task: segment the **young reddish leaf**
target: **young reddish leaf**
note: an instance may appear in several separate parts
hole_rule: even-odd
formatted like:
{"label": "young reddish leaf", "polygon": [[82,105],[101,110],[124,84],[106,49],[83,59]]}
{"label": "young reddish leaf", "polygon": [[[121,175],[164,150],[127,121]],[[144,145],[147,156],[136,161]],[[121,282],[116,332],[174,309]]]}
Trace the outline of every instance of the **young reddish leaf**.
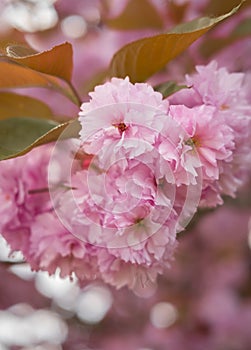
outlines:
{"label": "young reddish leaf", "polygon": [[80,103],[76,95],[71,86],[64,81],[57,77],[41,73],[37,71],[24,66],[9,58],[5,57],[0,57],[0,88],[11,88],[34,87],[41,87],[50,88],[54,89],[63,94],[67,97],[74,103],[78,105]]}
{"label": "young reddish leaf", "polygon": [[[18,63],[30,68],[36,71],[61,78],[70,83],[71,81],[73,65],[73,52],[72,47],[70,43],[66,42],[66,43],[56,46],[51,49],[47,51],[26,56],[23,56],[23,51],[18,46],[14,49],[13,46],[7,47],[6,52],[11,51],[11,55],[9,55],[10,58]],[[20,57],[17,56],[21,50]],[[13,50],[15,54],[13,56]]]}
{"label": "young reddish leaf", "polygon": [[0,120],[9,118],[22,116],[31,117],[50,119],[52,118],[53,114],[51,110],[48,105],[37,99],[27,96],[19,95],[14,93],[8,92],[0,92]]}
{"label": "young reddish leaf", "polygon": [[128,44],[123,47],[114,55],[110,65],[109,74],[111,76],[124,77],[129,76],[132,82],[139,82],[144,81],[155,73],[163,69],[167,63],[185,50],[190,45],[201,36],[218,23],[232,15],[238,10],[242,3],[240,4],[227,14],[214,18],[205,17],[183,24],[177,26],[170,32],[166,34],[162,34],[151,37],[138,40]]}
{"label": "young reddish leaf", "polygon": [[123,11],[118,17],[105,20],[105,22],[108,26],[117,30],[136,30],[148,28],[162,29],[163,25],[162,20],[159,14],[153,5],[147,0],[130,0],[126,7]]}
{"label": "young reddish leaf", "polygon": [[50,81],[43,75],[38,72],[34,71],[30,69],[20,65],[12,61],[5,57],[0,57],[0,88],[26,87],[35,86],[50,87]]}
{"label": "young reddish leaf", "polygon": [[0,160],[18,157],[27,153],[34,148],[51,142],[57,141],[60,136],[60,139],[75,138],[79,137],[80,125],[77,119],[59,125],[56,123],[51,121],[31,118],[12,118],[0,121]]}

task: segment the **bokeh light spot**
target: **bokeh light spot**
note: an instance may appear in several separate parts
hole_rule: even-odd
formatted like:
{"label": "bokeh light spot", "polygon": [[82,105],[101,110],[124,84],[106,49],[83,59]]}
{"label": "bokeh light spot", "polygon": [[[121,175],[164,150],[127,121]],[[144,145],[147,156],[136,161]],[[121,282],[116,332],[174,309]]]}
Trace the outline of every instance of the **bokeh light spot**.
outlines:
{"label": "bokeh light spot", "polygon": [[155,304],[152,308],[150,314],[150,318],[152,325],[156,327],[157,328],[167,328],[174,324],[178,317],[178,313],[176,308],[170,303],[166,302],[162,302]]}

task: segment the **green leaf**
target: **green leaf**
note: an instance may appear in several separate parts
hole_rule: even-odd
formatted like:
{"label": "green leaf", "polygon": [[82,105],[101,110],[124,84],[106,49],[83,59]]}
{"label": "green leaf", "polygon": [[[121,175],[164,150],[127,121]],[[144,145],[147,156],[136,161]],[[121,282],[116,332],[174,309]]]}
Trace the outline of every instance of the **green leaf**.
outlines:
{"label": "green leaf", "polygon": [[37,99],[30,97],[10,92],[0,92],[0,120],[9,118],[22,116],[31,117],[50,119],[52,119],[53,113],[49,107],[49,106]]}
{"label": "green leaf", "polygon": [[77,119],[61,124],[57,125],[57,123],[51,121],[31,118],[11,118],[9,119],[0,121],[0,159],[2,160],[12,158],[26,154],[35,147],[55,141],[57,141],[59,137],[63,139],[77,137],[79,137],[80,125]]}
{"label": "green leaf", "polygon": [[105,20],[105,24],[114,29],[119,30],[138,30],[148,28],[152,28],[162,30],[163,26],[162,20],[158,12],[152,4],[147,0],[130,0],[126,7],[123,11],[118,17]]}
{"label": "green leaf", "polygon": [[160,92],[163,96],[163,98],[165,98],[173,94],[178,91],[189,87],[185,86],[187,85],[178,85],[173,81],[167,81],[169,82],[162,83],[154,87],[154,90]]}
{"label": "green leaf", "polygon": [[0,155],[1,159],[4,159],[15,154],[20,152],[40,137],[51,129],[55,127],[56,123],[49,121],[40,119],[28,118],[11,118],[0,121],[0,138],[1,142],[0,149]]}
{"label": "green leaf", "polygon": [[124,77],[129,76],[132,82],[139,82],[144,81],[151,76],[165,67],[166,64],[180,54],[196,40],[214,26],[218,23],[232,15],[238,10],[241,5],[240,4],[227,14],[214,18],[205,17],[183,24],[177,26],[170,32],[166,34],[161,34],[151,37],[138,40],[128,44],[123,47],[114,55],[110,65],[109,74],[111,76]]}

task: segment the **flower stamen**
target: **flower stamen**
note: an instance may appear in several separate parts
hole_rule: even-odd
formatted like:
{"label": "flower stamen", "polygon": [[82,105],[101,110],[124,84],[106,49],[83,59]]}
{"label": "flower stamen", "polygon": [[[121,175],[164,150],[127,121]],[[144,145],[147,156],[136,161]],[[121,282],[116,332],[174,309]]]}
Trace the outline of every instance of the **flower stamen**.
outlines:
{"label": "flower stamen", "polygon": [[121,135],[128,127],[124,122],[119,122],[121,123],[113,124],[114,128],[115,126],[119,131]]}
{"label": "flower stamen", "polygon": [[201,142],[200,142],[199,138],[195,137],[193,137],[189,138],[189,139],[185,141],[185,144],[194,148],[195,147],[199,147],[201,146]]}

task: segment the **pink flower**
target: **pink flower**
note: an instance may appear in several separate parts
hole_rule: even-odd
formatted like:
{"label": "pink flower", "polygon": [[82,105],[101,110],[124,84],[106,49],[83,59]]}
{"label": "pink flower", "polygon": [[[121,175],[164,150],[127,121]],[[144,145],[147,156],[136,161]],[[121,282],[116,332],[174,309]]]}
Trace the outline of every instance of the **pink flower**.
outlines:
{"label": "pink flower", "polygon": [[[230,73],[224,68],[218,68],[216,62],[211,62],[208,66],[196,66],[197,73],[190,76],[186,76],[186,83],[190,88],[179,91],[170,98],[171,103],[184,105],[198,111],[214,109],[210,118],[208,113],[197,117],[196,126],[196,130],[193,137],[197,143],[197,150],[204,165],[204,181],[201,201],[201,205],[206,206],[213,206],[223,203],[222,195],[229,195],[235,197],[237,189],[244,184],[248,175],[251,163],[250,149],[251,143],[251,122],[250,103],[248,100],[248,88],[245,82],[245,75],[242,73]],[[182,117],[178,117],[188,133],[191,126],[187,124],[186,115]],[[184,107],[170,107],[170,112],[175,109]],[[216,178],[212,182],[212,174]],[[205,154],[205,147],[200,146],[206,146],[207,150]],[[205,161],[207,158],[207,166]]]}
{"label": "pink flower", "polygon": [[[224,173],[229,164],[232,160],[232,155],[234,148],[234,137],[232,128],[225,124],[225,119],[223,115],[216,115],[216,111],[214,107],[202,105],[197,107],[189,108],[181,105],[170,106],[170,115],[185,128],[189,137],[184,142],[193,148],[188,152],[192,153],[196,152],[196,156],[199,157],[202,173],[203,181],[202,202],[206,193],[207,189],[216,185],[221,176],[224,176]],[[204,202],[211,207],[213,202],[208,196],[208,202]],[[217,201],[222,201],[218,197]]]}
{"label": "pink flower", "polygon": [[162,267],[158,264],[154,264],[147,267],[143,265],[135,263],[126,262],[116,257],[108,252],[104,249],[99,251],[99,265],[103,280],[107,283],[114,286],[119,289],[120,288],[126,286],[135,292],[134,293],[140,296],[147,296],[152,294],[156,289],[156,281],[159,273],[163,273],[163,265]]}
{"label": "pink flower", "polygon": [[[88,279],[94,279],[97,274],[95,267],[96,256],[95,247],[83,243],[69,232],[61,223],[53,212],[53,204],[50,199],[49,187],[48,180],[48,166],[53,146],[42,146],[22,157],[0,162],[0,198],[1,202],[0,213],[0,220],[1,224],[0,231],[11,246],[12,251],[20,250],[33,270],[46,270],[52,275],[58,267],[63,278],[64,277],[74,274],[83,282]],[[57,173],[58,185],[63,185],[62,181],[62,175]],[[53,193],[54,188],[50,189]]]}
{"label": "pink flower", "polygon": [[[95,165],[101,164],[96,156],[92,159],[88,159],[89,167],[80,159],[78,167],[73,166],[73,177],[69,187],[63,176],[64,170],[62,160],[70,155],[71,149],[63,157],[59,154],[58,162],[53,163],[52,147],[47,146],[36,149],[22,158],[1,162],[1,199],[5,200],[0,212],[1,230],[13,250],[21,250],[33,270],[44,270],[52,274],[59,268],[61,277],[76,275],[81,285],[89,280],[102,280],[118,288],[127,286],[139,294],[148,294],[154,290],[157,276],[167,268],[173,258],[173,253],[176,246],[176,235],[178,214],[170,199],[165,196],[169,192],[168,184],[162,185],[159,191],[154,172],[154,164],[158,161],[159,153],[151,150],[143,158],[141,151],[139,157],[119,160],[111,165],[106,173],[99,172]],[[127,156],[135,153],[133,140],[128,139],[124,150]],[[50,170],[58,181],[47,184],[48,164]],[[53,197],[54,193],[59,206],[50,200],[49,194]],[[107,159],[102,158],[104,167]],[[67,140],[64,147],[70,146]],[[50,194],[47,188],[51,185]],[[53,151],[57,153],[57,146]],[[177,210],[180,205],[177,201]],[[68,229],[70,223],[72,230]]]}
{"label": "pink flower", "polygon": [[[77,238],[88,244],[95,245],[97,258],[106,256],[110,263],[116,261],[105,273],[103,265],[101,275],[104,280],[104,273],[108,274],[113,285],[120,286],[120,267],[125,269],[128,281],[121,284],[133,287],[136,273],[139,269],[143,271],[149,269],[149,275],[152,269],[161,272],[171,262],[176,244],[176,233],[178,229],[179,216],[175,209],[175,205],[179,209],[180,202],[175,203],[175,195],[162,174],[162,178],[158,180],[155,175],[155,164],[158,153],[148,152],[145,157],[129,159],[125,157],[106,167],[109,169],[100,169],[99,165],[105,160],[100,161],[98,157],[90,165],[89,170],[78,171],[71,179],[71,186],[73,190],[62,193],[56,207],[57,213],[61,220]],[[155,182],[161,180],[161,187]]]}
{"label": "pink flower", "polygon": [[[162,96],[146,84],[132,84],[126,79],[112,79],[112,82],[96,88],[89,103],[83,103],[80,121],[82,125],[80,152],[92,154],[87,163],[82,161],[82,169],[78,169],[74,172],[69,172],[65,182],[70,190],[64,190],[54,193],[53,203],[56,213],[66,228],[86,246],[92,245],[97,259],[95,276],[99,276],[105,281],[119,288],[126,285],[139,293],[139,286],[144,289],[149,281],[152,286],[155,282],[158,274],[163,272],[171,262],[176,245],[176,233],[181,230],[196,210],[200,194],[199,190],[194,197],[199,179],[196,169],[201,165],[193,160],[190,164],[188,151],[192,146],[183,144],[187,133],[176,121],[167,115],[168,104],[162,100]],[[62,169],[69,169],[72,165],[64,163],[65,151],[56,146],[54,161],[60,165]]]}
{"label": "pink flower", "polygon": [[85,242],[78,239],[62,225],[56,216],[52,213],[46,213],[37,216],[31,226],[30,245],[28,254],[25,255],[33,270],[44,270],[52,274],[59,268],[61,277],[76,275],[80,283],[83,284],[91,280],[102,280],[107,283],[118,288],[125,286],[133,290],[136,294],[143,295],[147,295],[155,290],[157,277],[167,266],[168,260],[170,260],[169,255],[165,266],[163,261],[162,266],[156,262],[148,266],[138,262],[125,261],[121,256],[117,257],[112,250]]}
{"label": "pink flower", "polygon": [[172,103],[181,104],[181,100],[186,106],[191,107],[204,104],[214,106],[219,110],[243,109],[242,103],[246,104],[246,98],[247,90],[242,89],[245,75],[242,73],[229,73],[226,68],[218,68],[217,62],[213,61],[205,66],[196,66],[196,73],[190,75],[186,75],[186,85],[191,88],[181,90],[175,94],[169,99]]}
{"label": "pink flower", "polygon": [[108,82],[102,85],[96,86],[94,91],[89,94],[91,98],[90,102],[84,103],[82,104],[81,108],[83,112],[80,112],[80,116],[90,111],[106,105],[110,105],[116,103],[126,102],[130,103],[131,102],[138,103],[158,108],[162,110],[166,110],[168,103],[163,101],[162,95],[158,92],[155,92],[152,87],[148,84],[144,83],[138,83],[134,84],[130,83],[128,76],[126,79],[113,78]]}
{"label": "pink flower", "polygon": [[26,255],[27,260],[33,269],[47,271],[51,274],[55,273],[56,269],[60,268],[60,276],[63,277],[72,276],[73,274],[77,276],[82,283],[88,280],[96,279],[98,271],[97,270],[97,257],[95,247],[84,243],[72,235],[61,223],[53,213],[44,213],[36,217],[31,226],[30,243],[29,251]]}
{"label": "pink flower", "polygon": [[[113,78],[111,82],[95,88],[95,92],[91,94],[91,102],[82,104],[82,111],[79,118],[83,129],[80,134],[84,151],[95,154],[96,158],[95,168],[100,169],[107,176],[108,164],[112,164],[119,159],[129,163],[125,166],[132,167],[134,159],[145,164],[152,171],[156,184],[165,187],[165,181],[176,186],[196,184],[195,178],[198,174],[194,168],[200,166],[194,162],[182,162],[183,154],[192,147],[181,146],[181,141],[185,136],[185,131],[167,115],[168,111],[168,103],[162,99],[162,95],[156,92],[147,84],[131,84],[128,79],[121,79]],[[163,192],[158,189],[160,194],[153,207],[164,197]],[[141,170],[142,174],[146,174],[146,170]],[[135,173],[132,169],[130,177]],[[134,186],[129,191],[134,192]],[[143,182],[144,175],[141,180]]]}
{"label": "pink flower", "polygon": [[47,180],[47,166],[49,161],[51,146],[43,146],[33,151],[26,155],[16,159],[12,159],[0,162],[0,199],[1,203],[0,210],[0,231],[10,244],[13,250],[20,250],[24,253],[28,252],[28,243],[30,231],[30,226],[36,216],[41,213],[51,211],[51,204],[49,200],[49,194]]}
{"label": "pink flower", "polygon": [[113,78],[112,81],[96,87],[94,92],[90,94],[91,100],[87,103],[83,103],[81,107],[82,110],[79,115],[79,119],[82,126],[80,137],[85,146],[85,151],[91,153],[96,153],[103,145],[111,140],[118,140],[122,137],[129,137],[142,138],[154,142],[154,135],[157,129],[168,109],[168,102],[163,100],[161,94],[154,91],[150,85],[141,83],[135,84],[130,83],[128,78],[123,79]]}

